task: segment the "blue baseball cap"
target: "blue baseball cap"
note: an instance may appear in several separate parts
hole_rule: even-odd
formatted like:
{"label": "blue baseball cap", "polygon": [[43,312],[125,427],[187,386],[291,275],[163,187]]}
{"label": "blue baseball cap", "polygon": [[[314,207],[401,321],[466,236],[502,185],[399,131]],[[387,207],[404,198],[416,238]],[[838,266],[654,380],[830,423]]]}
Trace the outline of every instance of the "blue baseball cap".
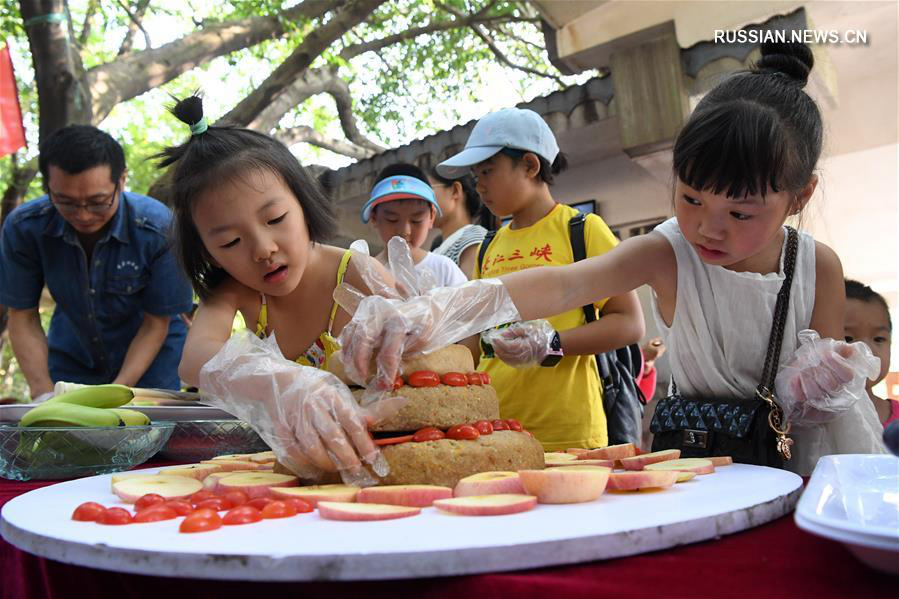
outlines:
{"label": "blue baseball cap", "polygon": [[437,216],[442,216],[442,212],[438,204],[432,187],[427,183],[414,177],[403,175],[396,175],[378,181],[373,188],[369,198],[363,206],[361,213],[361,219],[364,224],[369,222],[371,213],[375,206],[390,201],[406,199],[415,199],[427,201],[436,209]]}
{"label": "blue baseball cap", "polygon": [[515,149],[533,153],[545,159],[552,164],[560,150],[554,135],[542,117],[532,110],[515,108],[507,108],[484,116],[475,125],[463,151],[437,165],[436,170],[442,176],[448,178],[458,178],[468,174],[470,167],[486,160],[505,148]]}

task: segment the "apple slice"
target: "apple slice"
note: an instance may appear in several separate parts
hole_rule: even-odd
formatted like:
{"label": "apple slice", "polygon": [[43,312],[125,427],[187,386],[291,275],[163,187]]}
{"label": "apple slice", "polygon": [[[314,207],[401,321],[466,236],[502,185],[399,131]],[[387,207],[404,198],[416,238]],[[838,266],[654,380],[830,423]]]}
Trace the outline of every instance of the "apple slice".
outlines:
{"label": "apple slice", "polygon": [[570,453],[560,452],[545,452],[544,457],[545,461],[572,461],[577,459],[577,455],[574,455]]}
{"label": "apple slice", "polygon": [[580,454],[576,457],[580,460],[590,459],[619,460],[625,458],[636,456],[636,449],[633,443],[626,443],[590,450]]}
{"label": "apple slice", "polygon": [[621,468],[628,470],[643,470],[647,465],[664,461],[673,460],[680,458],[680,449],[672,449],[655,452],[647,453],[635,456],[620,459]]}
{"label": "apple slice", "polygon": [[676,483],[686,482],[695,478],[696,474],[695,472],[682,471],[678,471],[677,476]]}
{"label": "apple slice", "polygon": [[565,453],[571,454],[576,456],[587,452],[592,450],[590,450],[582,448],[568,448]]}
{"label": "apple slice", "polygon": [[430,507],[435,500],[453,497],[453,490],[448,487],[433,485],[389,485],[370,487],[361,489],[356,498],[357,503],[367,503],[393,505],[411,507]]}
{"label": "apple slice", "polygon": [[710,460],[715,467],[725,466],[733,464],[733,460],[731,456],[710,456],[704,459]]}
{"label": "apple slice", "polygon": [[560,462],[554,462],[550,464],[547,464],[547,467],[552,467],[556,468],[561,467],[566,467],[572,465],[584,465],[604,467],[610,469],[614,467],[614,460],[596,459],[579,459],[574,461]]}
{"label": "apple slice", "polygon": [[700,458],[684,458],[680,459],[670,460],[647,465],[644,469],[648,471],[682,471],[693,472],[697,474],[709,474],[715,472],[715,467],[711,460]]}
{"label": "apple slice", "polygon": [[320,517],[331,520],[348,521],[372,521],[402,518],[418,515],[422,511],[420,507],[399,506],[369,503],[354,503],[321,501],[317,505]]}
{"label": "apple slice", "polygon": [[110,490],[112,490],[112,485],[118,482],[129,479],[145,477],[154,476],[158,474],[158,472],[124,472],[122,473],[118,473],[111,475],[110,480]]}
{"label": "apple slice", "polygon": [[602,494],[606,486],[611,470],[607,468],[593,467],[582,469],[576,469],[563,467],[543,470],[522,470],[518,472],[526,493],[536,496],[539,503],[550,504],[573,503],[581,503],[595,500]]}
{"label": "apple slice", "polygon": [[215,464],[204,463],[202,464],[193,464],[166,468],[159,471],[159,474],[175,476],[184,476],[193,478],[202,481],[211,474],[218,472],[223,471],[222,467]]}
{"label": "apple slice", "polygon": [[438,500],[434,502],[434,507],[442,511],[458,515],[473,516],[491,516],[512,514],[527,511],[534,508],[537,503],[537,498],[531,495],[519,494],[496,494],[492,495],[470,496]]}
{"label": "apple slice", "polygon": [[213,460],[240,461],[244,461],[249,460],[251,456],[256,454],[226,454],[224,455],[216,456],[210,459]]}
{"label": "apple slice", "polygon": [[183,476],[154,475],[143,477],[133,477],[114,483],[112,487],[113,492],[125,503],[134,503],[145,494],[154,493],[160,495],[167,500],[184,499],[203,488],[202,483],[194,478]]}
{"label": "apple slice", "polygon": [[268,463],[276,461],[276,457],[273,451],[267,451],[265,452],[261,452],[254,454],[249,455],[248,458],[251,461],[259,463]]}
{"label": "apple slice", "polygon": [[612,472],[609,477],[607,489],[611,491],[634,491],[642,489],[661,489],[668,488],[674,485],[678,478],[678,473],[675,471],[632,471],[630,472]]}
{"label": "apple slice", "polygon": [[456,485],[453,492],[454,497],[462,497],[478,495],[511,494],[525,494],[518,472],[504,471],[494,471],[475,474],[461,479]]}
{"label": "apple slice", "polygon": [[299,484],[296,476],[263,472],[252,472],[248,473],[234,474],[220,478],[214,492],[222,494],[232,491],[244,491],[250,499],[271,496],[273,488],[295,487]]}
{"label": "apple slice", "polygon": [[348,503],[355,502],[360,489],[354,486],[337,484],[286,488],[272,488],[272,494],[276,497],[280,496],[291,497],[297,497],[305,500],[315,507],[320,501],[327,502],[335,502]]}
{"label": "apple slice", "polygon": [[234,460],[215,459],[211,460],[206,460],[199,462],[202,464],[211,464],[217,466],[219,466],[222,471],[247,470],[257,470],[264,467],[262,464],[248,460]]}

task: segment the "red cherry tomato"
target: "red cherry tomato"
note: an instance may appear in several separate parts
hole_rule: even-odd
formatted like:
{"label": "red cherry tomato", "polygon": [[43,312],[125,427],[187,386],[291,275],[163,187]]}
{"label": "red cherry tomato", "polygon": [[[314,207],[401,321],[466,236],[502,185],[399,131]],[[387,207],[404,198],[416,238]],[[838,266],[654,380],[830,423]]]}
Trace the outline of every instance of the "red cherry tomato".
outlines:
{"label": "red cherry tomato", "polygon": [[196,507],[198,503],[209,499],[218,497],[214,492],[208,489],[204,489],[199,491],[198,491],[189,497],[188,500],[192,505]]}
{"label": "red cherry tomato", "polygon": [[271,519],[291,517],[297,514],[296,509],[291,505],[282,501],[275,500],[264,507],[262,511],[262,517],[266,519]]}
{"label": "red cherry tomato", "polygon": [[130,524],[133,520],[132,514],[125,509],[116,507],[105,509],[105,511],[97,523],[108,525],[121,525]]}
{"label": "red cherry tomato", "polygon": [[296,497],[289,497],[280,499],[278,500],[293,506],[297,513],[308,513],[314,511],[313,506],[308,502],[300,498]]}
{"label": "red cherry tomato", "polygon": [[443,439],[447,436],[442,431],[434,427],[427,427],[419,430],[413,435],[412,441],[416,442],[435,441]]}
{"label": "red cherry tomato", "polygon": [[198,509],[208,508],[217,511],[221,511],[228,510],[234,507],[231,503],[224,498],[220,497],[216,497],[214,498],[206,499],[194,505]]}
{"label": "red cherry tomato", "polygon": [[522,426],[517,420],[513,419],[506,419],[506,423],[510,430],[520,432],[523,430]]}
{"label": "red cherry tomato", "polygon": [[493,430],[496,431],[506,430],[510,430],[508,424],[503,420],[498,419],[492,421]]}
{"label": "red cherry tomato", "polygon": [[160,495],[154,493],[150,493],[142,496],[135,502],[134,507],[135,511],[140,511],[149,507],[165,503],[165,498]]}
{"label": "red cherry tomato", "polygon": [[398,374],[396,376],[393,388],[394,391],[397,390],[405,385],[402,376]]}
{"label": "red cherry tomato", "polygon": [[224,499],[232,505],[230,506],[239,506],[245,504],[249,501],[249,497],[246,493],[242,491],[237,490],[235,491],[229,491],[224,494]]}
{"label": "red cherry tomato", "polygon": [[440,379],[444,385],[460,387],[468,385],[468,379],[467,374],[455,372],[450,372],[442,375]]}
{"label": "red cherry tomato", "polygon": [[190,533],[203,532],[215,530],[221,527],[223,523],[221,518],[216,512],[209,510],[199,510],[185,517],[179,527],[180,532],[185,533]]}
{"label": "red cherry tomato", "polygon": [[105,507],[95,502],[87,502],[78,506],[74,511],[71,518],[76,521],[95,522],[100,520],[106,511]]}
{"label": "red cherry tomato", "polygon": [[408,385],[415,387],[437,387],[440,383],[440,377],[436,372],[423,370],[411,373],[408,378]]}
{"label": "red cherry tomato", "polygon": [[193,506],[187,501],[181,500],[172,500],[174,501],[169,501],[164,504],[174,510],[178,516],[185,516],[193,512],[194,510]]}
{"label": "red cherry tomato", "polygon": [[468,385],[475,385],[479,386],[483,384],[482,378],[478,372],[472,372],[467,374]]}
{"label": "red cherry tomato", "polygon": [[480,434],[476,428],[467,424],[461,424],[459,425],[455,425],[448,430],[446,434],[446,438],[457,440],[474,440],[479,438]]}
{"label": "red cherry tomato", "polygon": [[137,512],[132,520],[136,523],[144,523],[168,520],[176,518],[178,514],[171,506],[164,505],[153,505]]}
{"label": "red cherry tomato", "polygon": [[474,426],[481,435],[489,435],[495,431],[491,422],[486,420],[480,420],[475,422],[472,426]]}
{"label": "red cherry tomato", "polygon": [[222,519],[224,525],[242,525],[257,522],[262,520],[262,513],[257,509],[248,505],[241,505],[228,511]]}
{"label": "red cherry tomato", "polygon": [[246,504],[255,508],[260,511],[274,499],[266,497],[259,497],[251,500]]}
{"label": "red cherry tomato", "polygon": [[490,385],[491,383],[491,378],[489,374],[485,372],[480,372],[480,376],[484,385]]}

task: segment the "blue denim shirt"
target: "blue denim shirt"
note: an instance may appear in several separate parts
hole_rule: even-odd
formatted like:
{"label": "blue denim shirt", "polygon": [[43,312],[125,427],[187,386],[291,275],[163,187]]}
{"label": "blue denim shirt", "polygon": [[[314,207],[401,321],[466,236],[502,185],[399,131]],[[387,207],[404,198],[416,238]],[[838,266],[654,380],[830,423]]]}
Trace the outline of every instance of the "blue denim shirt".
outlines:
{"label": "blue denim shirt", "polygon": [[61,216],[46,196],[21,204],[7,217],[0,235],[0,303],[15,309],[36,308],[45,283],[56,303],[48,335],[49,356],[48,365],[51,379],[94,384],[111,382],[120,370],[129,346],[143,321],[144,313],[171,317],[167,338],[155,359],[136,386],[176,389],[181,385],[177,372],[187,328],[178,315],[192,308],[192,294],[189,282],[181,272],[170,249],[169,233],[172,216],[169,209],[155,199],[124,191],[115,215],[89,258],[79,243],[76,232]]}

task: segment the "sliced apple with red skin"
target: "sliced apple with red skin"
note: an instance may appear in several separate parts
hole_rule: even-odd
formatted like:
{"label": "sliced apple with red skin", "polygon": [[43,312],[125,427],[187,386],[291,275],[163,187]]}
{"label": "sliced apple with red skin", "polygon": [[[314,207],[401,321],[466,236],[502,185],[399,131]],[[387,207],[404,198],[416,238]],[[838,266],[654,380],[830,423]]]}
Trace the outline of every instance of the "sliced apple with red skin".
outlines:
{"label": "sliced apple with red skin", "polygon": [[204,488],[214,492],[218,492],[218,483],[222,478],[236,474],[251,473],[264,472],[259,470],[240,470],[236,471],[221,471],[213,473],[202,480]]}
{"label": "sliced apple with red skin", "polygon": [[544,457],[545,461],[572,461],[577,459],[577,456],[569,453],[561,452],[545,452]]}
{"label": "sliced apple with red skin", "polygon": [[267,451],[265,452],[261,452],[254,454],[249,455],[247,459],[254,462],[259,463],[270,463],[276,461],[276,457],[273,451]]}
{"label": "sliced apple with red skin", "polygon": [[366,503],[355,503],[320,501],[317,506],[320,516],[325,519],[344,521],[374,521],[403,518],[418,515],[422,508],[416,507]]}
{"label": "sliced apple with red skin", "polygon": [[469,496],[434,501],[434,507],[442,511],[457,515],[470,516],[495,516],[519,513],[533,509],[537,503],[537,498],[533,496],[524,494],[495,494],[491,495]]}
{"label": "sliced apple with red skin", "polygon": [[212,464],[220,467],[222,471],[247,470],[257,470],[264,466],[258,463],[247,460],[233,460],[215,459],[213,460],[209,460],[201,461],[201,464]]}
{"label": "sliced apple with red skin", "polygon": [[571,454],[576,456],[587,452],[592,450],[590,450],[582,448],[569,448],[567,449],[566,449],[565,453]]}
{"label": "sliced apple with red skin", "polygon": [[193,464],[166,468],[159,471],[159,474],[175,476],[181,476],[190,477],[202,481],[211,474],[225,470],[221,466],[214,464],[204,463],[202,464]]}
{"label": "sliced apple with red skin", "polygon": [[680,449],[672,449],[642,454],[637,456],[619,459],[622,468],[626,470],[642,470],[648,465],[656,463],[680,458]]}
{"label": "sliced apple with red skin", "polygon": [[218,480],[215,490],[216,494],[224,494],[231,491],[243,491],[251,499],[271,496],[273,488],[295,487],[299,484],[297,476],[264,472],[251,472],[222,477]]}
{"label": "sliced apple with red skin", "polygon": [[733,464],[733,460],[731,456],[711,456],[704,458],[710,460],[715,467],[727,466]]}
{"label": "sliced apple with red skin", "polygon": [[710,474],[715,471],[715,467],[711,460],[700,458],[685,458],[681,459],[671,460],[647,465],[643,470],[650,471],[682,471],[693,472],[697,474]]}
{"label": "sliced apple with red skin", "polygon": [[635,491],[643,489],[663,489],[668,488],[674,485],[678,478],[678,472],[674,471],[629,471],[627,472],[612,472],[609,477],[607,489],[611,491]]}
{"label": "sliced apple with red skin", "polygon": [[433,485],[390,485],[370,487],[361,489],[356,498],[357,503],[369,503],[413,507],[430,507],[435,500],[450,498],[453,496],[453,490],[448,487]]}
{"label": "sliced apple with red skin", "polygon": [[168,500],[184,499],[203,488],[202,483],[197,479],[185,476],[154,475],[143,477],[133,477],[114,483],[112,487],[113,492],[125,503],[134,503],[142,496],[152,493],[157,494]]}
{"label": "sliced apple with red skin", "polygon": [[308,502],[314,507],[320,502],[331,502],[350,503],[355,502],[360,489],[354,486],[337,484],[286,488],[273,488],[272,493],[275,498],[282,496],[287,497],[297,497],[303,499]]}
{"label": "sliced apple with red skin", "polygon": [[256,454],[226,454],[224,455],[216,456],[210,459],[213,460],[240,461],[244,461],[249,460],[251,456]]}
{"label": "sliced apple with red skin", "polygon": [[678,471],[677,476],[676,483],[681,483],[686,482],[695,478],[696,474],[695,472],[682,471]]}
{"label": "sliced apple with red skin", "polygon": [[522,470],[518,472],[526,493],[536,496],[539,503],[553,504],[581,503],[595,500],[602,494],[606,486],[611,470],[607,468],[591,467],[577,469],[564,467],[541,470]]}
{"label": "sliced apple with red skin", "polygon": [[636,456],[636,449],[633,443],[625,443],[586,451],[577,455],[577,459],[581,460],[588,459],[619,460],[625,458]]}
{"label": "sliced apple with red skin", "polygon": [[547,467],[566,467],[570,465],[584,465],[604,467],[610,469],[614,467],[614,460],[588,459],[583,460],[579,459],[574,461],[560,462],[554,462],[550,464],[547,464]]}
{"label": "sliced apple with red skin", "polygon": [[124,480],[142,477],[154,476],[158,474],[158,472],[125,472],[123,473],[118,473],[111,475],[110,480],[110,490],[112,490],[112,486],[116,483]]}
{"label": "sliced apple with red skin", "polygon": [[462,497],[480,495],[511,494],[525,494],[518,472],[504,471],[494,471],[475,474],[461,479],[456,485],[453,491],[454,497]]}

